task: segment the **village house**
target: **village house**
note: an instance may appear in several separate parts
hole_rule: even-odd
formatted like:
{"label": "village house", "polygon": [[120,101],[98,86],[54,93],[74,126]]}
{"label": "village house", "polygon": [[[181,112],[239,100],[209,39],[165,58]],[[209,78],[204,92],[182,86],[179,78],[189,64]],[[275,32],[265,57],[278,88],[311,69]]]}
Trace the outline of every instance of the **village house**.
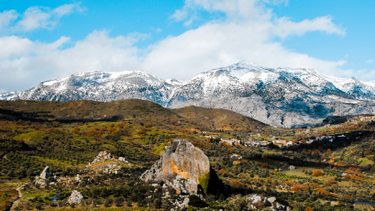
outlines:
{"label": "village house", "polygon": [[287,168],[290,170],[295,170],[297,168],[295,166],[291,165]]}
{"label": "village house", "polygon": [[238,159],[238,160],[242,159],[242,156],[235,154],[233,154],[229,157],[232,159]]}
{"label": "village house", "polygon": [[220,143],[223,143],[230,146],[241,145],[241,141],[234,138],[233,139],[225,140],[222,139]]}

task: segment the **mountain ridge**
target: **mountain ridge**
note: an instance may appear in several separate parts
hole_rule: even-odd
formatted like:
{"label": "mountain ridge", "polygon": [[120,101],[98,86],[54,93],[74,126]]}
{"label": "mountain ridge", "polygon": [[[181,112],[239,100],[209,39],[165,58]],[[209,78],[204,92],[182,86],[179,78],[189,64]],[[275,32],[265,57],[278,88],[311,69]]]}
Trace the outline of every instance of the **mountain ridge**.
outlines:
{"label": "mountain ridge", "polygon": [[168,108],[179,108],[192,105],[200,107],[213,108],[221,108],[234,111],[270,125],[289,128],[315,125],[321,123],[327,116],[340,116],[360,114],[375,114],[375,82],[362,82],[353,78],[344,79],[325,75],[313,69],[297,68],[264,68],[252,62],[243,61],[225,67],[213,69],[199,74],[189,80],[183,81],[172,79],[163,80],[154,75],[141,71],[106,72],[98,71],[73,74],[69,77],[43,82],[28,90],[20,92],[10,92],[0,94],[0,100],[38,100],[59,101],[90,100],[107,102],[133,98],[152,101]]}

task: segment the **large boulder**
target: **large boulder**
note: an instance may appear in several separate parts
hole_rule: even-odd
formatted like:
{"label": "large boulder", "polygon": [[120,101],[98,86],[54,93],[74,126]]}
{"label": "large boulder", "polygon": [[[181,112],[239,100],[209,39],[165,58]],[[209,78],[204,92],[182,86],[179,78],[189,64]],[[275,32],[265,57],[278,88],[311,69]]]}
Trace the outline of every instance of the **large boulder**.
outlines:
{"label": "large boulder", "polygon": [[41,172],[40,176],[36,176],[34,182],[35,184],[40,186],[41,188],[45,188],[46,186],[46,179],[50,177],[50,170],[49,166],[46,166],[42,172]]}
{"label": "large boulder", "polygon": [[176,189],[178,194],[185,190],[189,193],[197,193],[200,186],[204,191],[207,189],[210,177],[210,163],[208,157],[198,148],[186,140],[173,140],[172,144],[167,149],[162,158],[153,165],[150,170],[148,170],[140,177],[145,181],[150,181],[155,180],[164,181]]}
{"label": "large boulder", "polygon": [[78,204],[82,202],[84,198],[81,192],[77,191],[78,190],[73,190],[73,191],[70,196],[67,203],[70,204]]}
{"label": "large boulder", "polygon": [[40,178],[43,179],[48,179],[46,178],[50,177],[50,170],[49,166],[46,166],[42,172],[41,171]]}

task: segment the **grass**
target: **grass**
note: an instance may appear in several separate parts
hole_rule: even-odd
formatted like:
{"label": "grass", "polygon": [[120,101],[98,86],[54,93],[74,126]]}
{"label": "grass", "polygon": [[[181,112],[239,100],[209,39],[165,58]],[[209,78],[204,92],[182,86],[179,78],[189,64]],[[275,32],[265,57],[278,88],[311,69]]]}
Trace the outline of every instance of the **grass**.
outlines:
{"label": "grass", "polygon": [[132,207],[113,207],[106,207],[102,206],[104,207],[88,208],[58,208],[54,210],[69,211],[84,211],[90,209],[90,210],[93,209],[96,211],[104,211],[108,210],[115,211],[133,211],[146,210],[150,210],[146,208]]}
{"label": "grass", "polygon": [[22,140],[26,142],[26,143],[31,141],[32,140],[41,140],[43,136],[47,135],[44,133],[46,132],[42,132],[34,131],[32,132],[24,133],[16,136],[12,139],[18,140]]}
{"label": "grass", "polygon": [[166,151],[164,143],[162,144],[161,144],[158,146],[156,144],[154,145],[158,147],[154,147],[156,148],[155,149],[153,153],[156,155],[157,155],[161,156],[162,154],[162,152]]}
{"label": "grass", "polygon": [[51,194],[53,194],[57,191],[53,190],[39,189],[38,190],[30,191],[22,191],[22,197],[23,195],[22,201],[27,201],[27,199],[35,198],[35,197],[39,196],[43,197],[47,196]]}
{"label": "grass", "polygon": [[368,205],[356,203],[355,205],[354,203],[354,207],[359,210],[364,211],[371,211],[375,209],[370,205]]}
{"label": "grass", "polygon": [[47,164],[48,165],[56,165],[66,167],[70,167],[74,166],[69,163],[69,162],[57,160],[46,158],[44,157],[34,156],[34,158],[38,159],[38,160]]}

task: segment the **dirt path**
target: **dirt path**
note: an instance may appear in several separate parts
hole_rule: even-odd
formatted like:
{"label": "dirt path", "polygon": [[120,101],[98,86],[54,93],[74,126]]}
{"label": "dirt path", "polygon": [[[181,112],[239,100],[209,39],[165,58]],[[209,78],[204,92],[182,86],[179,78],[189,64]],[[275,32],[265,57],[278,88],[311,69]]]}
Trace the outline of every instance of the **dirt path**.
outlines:
{"label": "dirt path", "polygon": [[15,209],[19,203],[19,202],[22,198],[21,188],[24,186],[22,185],[20,186],[16,189],[18,193],[18,197],[17,200],[14,201],[10,209],[10,211],[16,210]]}

